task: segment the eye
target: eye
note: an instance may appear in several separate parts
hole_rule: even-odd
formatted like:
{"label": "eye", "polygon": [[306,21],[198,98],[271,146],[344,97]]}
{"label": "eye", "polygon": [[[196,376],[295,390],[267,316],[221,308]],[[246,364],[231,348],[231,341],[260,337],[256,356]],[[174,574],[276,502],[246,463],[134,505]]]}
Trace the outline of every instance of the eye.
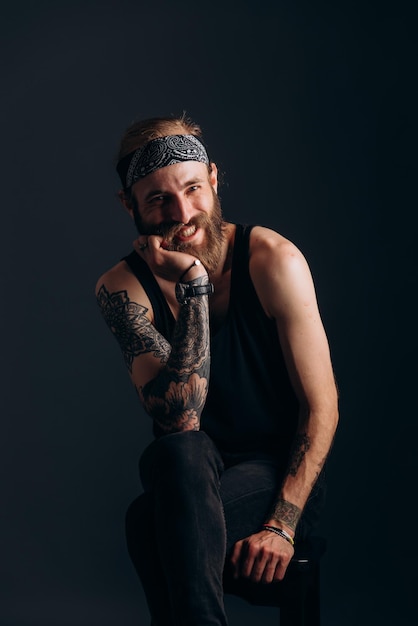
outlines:
{"label": "eye", "polygon": [[148,200],[148,204],[152,205],[161,204],[166,200],[166,196],[162,195],[157,195],[152,197]]}
{"label": "eye", "polygon": [[193,185],[188,188],[188,192],[194,192],[198,190],[199,189],[199,185]]}

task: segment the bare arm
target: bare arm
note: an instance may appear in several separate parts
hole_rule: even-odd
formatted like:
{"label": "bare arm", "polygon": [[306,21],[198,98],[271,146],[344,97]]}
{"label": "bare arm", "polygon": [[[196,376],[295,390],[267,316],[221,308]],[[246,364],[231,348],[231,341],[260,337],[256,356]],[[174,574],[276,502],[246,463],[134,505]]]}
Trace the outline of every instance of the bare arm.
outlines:
{"label": "bare arm", "polygon": [[[255,287],[266,314],[275,321],[288,372],[299,402],[299,422],[289,465],[272,511],[266,520],[267,524],[283,529],[292,538],[304,507],[331,448],[338,420],[337,391],[332,368],[328,343],[320,316],[310,270],[302,254],[293,244],[274,232],[264,228],[255,228],[252,237],[250,270]],[[259,581],[269,582],[283,578],[294,551],[291,542],[269,531],[262,531],[236,544],[232,557],[232,561],[237,573]]]}
{"label": "bare arm", "polygon": [[[201,411],[206,399],[210,364],[208,296],[197,296],[178,308],[178,314],[171,344],[159,333],[152,322],[152,313],[149,301],[136,279],[127,275],[127,271],[121,267],[115,272],[111,272],[100,279],[96,289],[97,300],[105,320],[119,343],[132,380],[141,401],[146,411],[165,433],[199,429]],[[195,284],[203,284],[209,281],[205,273],[189,281]],[[193,262],[193,257],[181,253],[183,264]],[[115,289],[122,286],[126,289]]]}
{"label": "bare arm", "polygon": [[[260,297],[267,311],[275,320],[288,371],[299,402],[299,423],[287,472],[275,506],[267,522],[280,525],[293,535],[303,509],[328,455],[333,441],[338,420],[338,397],[327,339],[318,308],[314,286],[309,268],[302,254],[290,242],[278,240],[274,236],[260,249],[254,265],[255,282],[258,278]],[[267,278],[261,281],[260,268],[261,257],[270,256],[267,266]],[[266,267],[266,257],[264,262],[264,273]],[[265,290],[270,283],[270,291]]]}

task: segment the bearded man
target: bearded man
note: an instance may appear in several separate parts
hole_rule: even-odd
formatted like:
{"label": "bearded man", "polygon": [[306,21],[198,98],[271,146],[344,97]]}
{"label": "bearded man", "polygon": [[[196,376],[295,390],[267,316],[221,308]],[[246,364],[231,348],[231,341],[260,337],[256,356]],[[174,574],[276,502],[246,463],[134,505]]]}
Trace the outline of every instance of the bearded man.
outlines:
{"label": "bearded man", "polygon": [[184,115],[142,120],[131,125],[122,138],[117,167],[122,185],[119,197],[133,219],[139,233],[132,252],[99,278],[95,291],[102,314],[121,347],[128,371],[144,410],[152,419],[154,440],[141,454],[140,473],[144,493],[132,504],[127,515],[127,547],[145,592],[153,626],[227,626],[223,597],[223,577],[225,573],[263,583],[282,580],[294,552],[294,543],[305,538],[316,528],[324,497],[324,465],[332,445],[338,420],[338,400],[327,338],[320,316],[311,273],[303,254],[292,242],[270,228],[224,222],[218,197],[218,174],[216,164],[209,159],[199,126]]}

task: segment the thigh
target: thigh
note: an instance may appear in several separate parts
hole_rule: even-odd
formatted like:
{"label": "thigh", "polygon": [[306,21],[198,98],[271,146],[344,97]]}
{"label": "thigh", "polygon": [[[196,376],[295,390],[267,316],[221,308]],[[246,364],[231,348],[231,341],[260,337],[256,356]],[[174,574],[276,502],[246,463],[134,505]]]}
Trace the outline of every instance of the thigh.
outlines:
{"label": "thigh", "polygon": [[220,485],[220,493],[223,504],[227,534],[227,550],[229,551],[236,542],[258,531],[266,519],[277,493],[283,476],[275,462],[262,459],[254,459],[239,463],[225,470],[221,476]]}

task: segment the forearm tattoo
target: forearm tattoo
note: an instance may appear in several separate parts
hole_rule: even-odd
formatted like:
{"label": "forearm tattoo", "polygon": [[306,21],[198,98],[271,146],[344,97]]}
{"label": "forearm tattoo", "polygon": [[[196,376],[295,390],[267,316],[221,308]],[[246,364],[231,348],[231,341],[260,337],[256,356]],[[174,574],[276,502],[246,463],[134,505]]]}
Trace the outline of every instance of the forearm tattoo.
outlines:
{"label": "forearm tattoo", "polygon": [[[138,391],[146,409],[166,433],[191,429],[198,430],[200,426],[200,416],[206,400],[210,367],[210,341],[208,296],[199,296],[191,299],[186,305],[181,307],[173,335],[170,355],[165,367],[161,371],[158,376]],[[196,284],[202,284],[207,281],[207,276],[192,282]]]}
{"label": "forearm tattoo", "polygon": [[[150,352],[164,364],[158,375],[152,380],[142,387],[136,385],[136,390],[147,412],[166,433],[192,429],[198,430],[200,425],[200,416],[206,400],[210,367],[210,341],[208,296],[199,296],[191,299],[187,304],[182,306],[175,327],[171,344],[158,332],[146,316],[147,308],[129,299],[126,289],[110,294],[103,284],[96,297],[105,321],[120,344],[125,362],[131,374],[133,361],[136,356]],[[207,276],[193,280],[193,284],[203,284],[208,281]]]}
{"label": "forearm tattoo", "polygon": [[146,316],[147,308],[130,300],[125,289],[110,294],[103,284],[97,294],[97,301],[105,321],[120,344],[124,359],[130,373],[132,373],[132,364],[135,357],[143,354],[152,352],[156,358],[160,359],[161,363],[166,363],[170,353],[171,346],[159,332],[154,327]]}
{"label": "forearm tattoo", "polygon": [[[270,517],[279,523],[283,523],[294,530],[295,529],[302,512],[300,508],[285,500],[282,499],[278,500],[270,514]],[[306,453],[310,447],[310,439],[306,433],[300,433],[296,435],[291,454],[288,469],[286,475],[294,477],[297,475],[298,470],[304,459]]]}
{"label": "forearm tattoo", "polygon": [[297,473],[300,466],[304,459],[306,453],[310,447],[310,439],[306,433],[300,433],[296,435],[291,455],[290,462],[288,470],[288,474],[294,477]]}
{"label": "forearm tattoo", "polygon": [[272,511],[271,510],[270,518],[273,519],[279,523],[283,523],[287,525],[291,529],[295,530],[300,517],[302,512],[300,508],[293,504],[285,500],[280,499],[275,505]]}

